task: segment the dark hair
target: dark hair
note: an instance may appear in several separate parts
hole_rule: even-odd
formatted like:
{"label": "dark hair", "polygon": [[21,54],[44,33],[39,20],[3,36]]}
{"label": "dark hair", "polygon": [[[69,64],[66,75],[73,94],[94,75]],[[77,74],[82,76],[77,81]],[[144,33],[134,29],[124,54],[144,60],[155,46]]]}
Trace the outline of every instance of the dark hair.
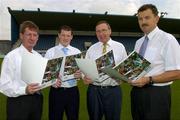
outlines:
{"label": "dark hair", "polygon": [[96,24],[96,26],[97,26],[104,23],[105,24],[107,25],[110,30],[111,28],[110,24],[106,21],[104,20],[100,20],[102,21],[98,21]]}
{"label": "dark hair", "polygon": [[34,22],[30,21],[24,21],[24,22],[20,24],[20,31],[19,29],[20,33],[24,33],[26,28],[28,28],[32,30],[35,30],[38,34],[39,32],[39,28]]}
{"label": "dark hair", "polygon": [[144,11],[148,9],[150,9],[155,16],[159,15],[158,14],[158,11],[155,5],[151,4],[145,4],[138,9],[138,13]]}
{"label": "dark hair", "polygon": [[69,31],[71,31],[71,35],[73,35],[73,32],[71,27],[66,25],[62,25],[64,26],[59,27],[58,33],[61,33],[62,30]]}

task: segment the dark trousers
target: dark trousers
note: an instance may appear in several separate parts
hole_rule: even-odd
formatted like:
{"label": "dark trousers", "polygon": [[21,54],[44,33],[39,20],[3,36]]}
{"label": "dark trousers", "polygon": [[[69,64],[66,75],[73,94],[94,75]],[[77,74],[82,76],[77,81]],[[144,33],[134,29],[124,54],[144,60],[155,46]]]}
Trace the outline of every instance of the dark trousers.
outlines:
{"label": "dark trousers", "polygon": [[55,88],[51,87],[49,95],[49,120],[63,120],[63,114],[65,111],[67,118],[67,120],[78,120],[79,110],[79,90],[77,86],[76,87],[68,88]]}
{"label": "dark trousers", "polygon": [[122,97],[121,88],[118,86],[110,87],[102,87],[93,85],[89,85],[87,93],[87,106],[89,115],[89,119],[92,120],[101,120],[104,114],[105,119],[108,120],[120,120],[121,105]]}
{"label": "dark trousers", "polygon": [[43,96],[39,94],[36,94],[32,95],[26,95],[18,97],[12,98],[14,97],[8,97],[7,100],[7,120],[41,120],[42,112]]}
{"label": "dark trousers", "polygon": [[131,109],[133,120],[170,120],[171,95],[171,93],[170,86],[161,86],[163,87],[157,86],[146,86],[141,88],[135,87],[133,87],[131,93]]}

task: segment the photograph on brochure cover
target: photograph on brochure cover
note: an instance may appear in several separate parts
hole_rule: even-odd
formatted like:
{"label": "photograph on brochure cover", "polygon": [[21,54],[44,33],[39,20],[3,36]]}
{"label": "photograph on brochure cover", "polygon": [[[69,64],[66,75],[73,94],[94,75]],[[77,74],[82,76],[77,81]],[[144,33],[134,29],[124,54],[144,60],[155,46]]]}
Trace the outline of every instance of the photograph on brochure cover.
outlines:
{"label": "photograph on brochure cover", "polygon": [[60,78],[59,77],[60,70],[63,58],[64,57],[60,57],[58,58],[53,59],[49,60],[48,60],[46,68],[44,74],[42,84],[43,87],[44,85],[49,83],[50,85],[50,83],[53,84],[55,83],[56,79]]}
{"label": "photograph on brochure cover", "polygon": [[65,61],[66,62],[63,62],[62,67],[62,71],[61,74],[62,72],[61,76],[62,74],[61,78],[63,82],[64,81],[71,79],[74,79],[75,77],[74,78],[74,74],[78,69],[79,71],[79,69],[75,60],[75,58],[81,58],[81,53],[78,54],[72,55],[71,55],[64,57]]}
{"label": "photograph on brochure cover", "polygon": [[131,80],[135,80],[139,78],[144,76],[150,68],[150,64],[151,64],[150,62],[140,55],[135,51],[131,52],[125,60],[114,67],[112,68],[106,68],[102,69],[102,73],[103,72],[107,74],[111,77],[117,80],[125,80],[123,81]]}
{"label": "photograph on brochure cover", "polygon": [[24,52],[22,55],[21,70],[21,79],[27,83],[27,84],[34,83],[39,83],[40,87],[40,89],[42,89],[50,86],[53,85],[58,77],[59,73],[59,69],[61,68],[61,64],[63,59],[62,57],[49,60],[40,56],[38,56],[28,52]]}
{"label": "photograph on brochure cover", "polygon": [[107,79],[108,77],[109,79],[109,76],[102,72],[101,69],[106,68],[111,68],[115,66],[114,55],[113,56],[113,52],[112,50],[107,52],[106,53],[99,57],[95,60],[89,59],[76,59],[77,64],[81,71],[86,75],[92,79],[92,80],[97,82],[101,82]]}

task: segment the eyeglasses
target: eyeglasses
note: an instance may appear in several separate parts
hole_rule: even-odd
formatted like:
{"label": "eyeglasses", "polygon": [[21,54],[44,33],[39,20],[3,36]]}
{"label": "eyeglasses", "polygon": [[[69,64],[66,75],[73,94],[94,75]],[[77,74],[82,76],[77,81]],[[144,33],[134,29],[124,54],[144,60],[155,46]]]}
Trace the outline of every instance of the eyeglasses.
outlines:
{"label": "eyeglasses", "polygon": [[103,29],[101,30],[97,30],[96,33],[107,33],[108,29]]}

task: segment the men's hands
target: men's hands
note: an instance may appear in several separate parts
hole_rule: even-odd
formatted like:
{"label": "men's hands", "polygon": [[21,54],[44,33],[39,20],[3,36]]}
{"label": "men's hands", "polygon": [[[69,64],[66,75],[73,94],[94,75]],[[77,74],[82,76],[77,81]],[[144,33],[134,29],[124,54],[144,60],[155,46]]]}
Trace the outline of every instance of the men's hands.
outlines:
{"label": "men's hands", "polygon": [[80,70],[78,70],[74,73],[74,77],[77,78],[81,78],[82,76],[82,74]]}
{"label": "men's hands", "polygon": [[93,82],[88,76],[84,76],[84,79],[83,80],[84,84],[91,84]]}
{"label": "men's hands", "polygon": [[149,77],[143,77],[137,80],[129,80],[128,83],[129,83],[133,86],[142,87],[147,84],[149,84]]}
{"label": "men's hands", "polygon": [[60,87],[62,82],[61,83],[61,79],[57,78],[59,79],[56,79],[56,83],[52,85],[54,88],[59,88]]}
{"label": "men's hands", "polygon": [[55,84],[52,85],[52,87],[57,88],[61,87],[62,82],[61,77],[62,77],[59,73],[57,77],[58,77],[56,80]]}
{"label": "men's hands", "polygon": [[41,89],[40,88],[40,87],[38,83],[32,83],[28,85],[27,84],[26,90],[26,94],[33,94]]}

